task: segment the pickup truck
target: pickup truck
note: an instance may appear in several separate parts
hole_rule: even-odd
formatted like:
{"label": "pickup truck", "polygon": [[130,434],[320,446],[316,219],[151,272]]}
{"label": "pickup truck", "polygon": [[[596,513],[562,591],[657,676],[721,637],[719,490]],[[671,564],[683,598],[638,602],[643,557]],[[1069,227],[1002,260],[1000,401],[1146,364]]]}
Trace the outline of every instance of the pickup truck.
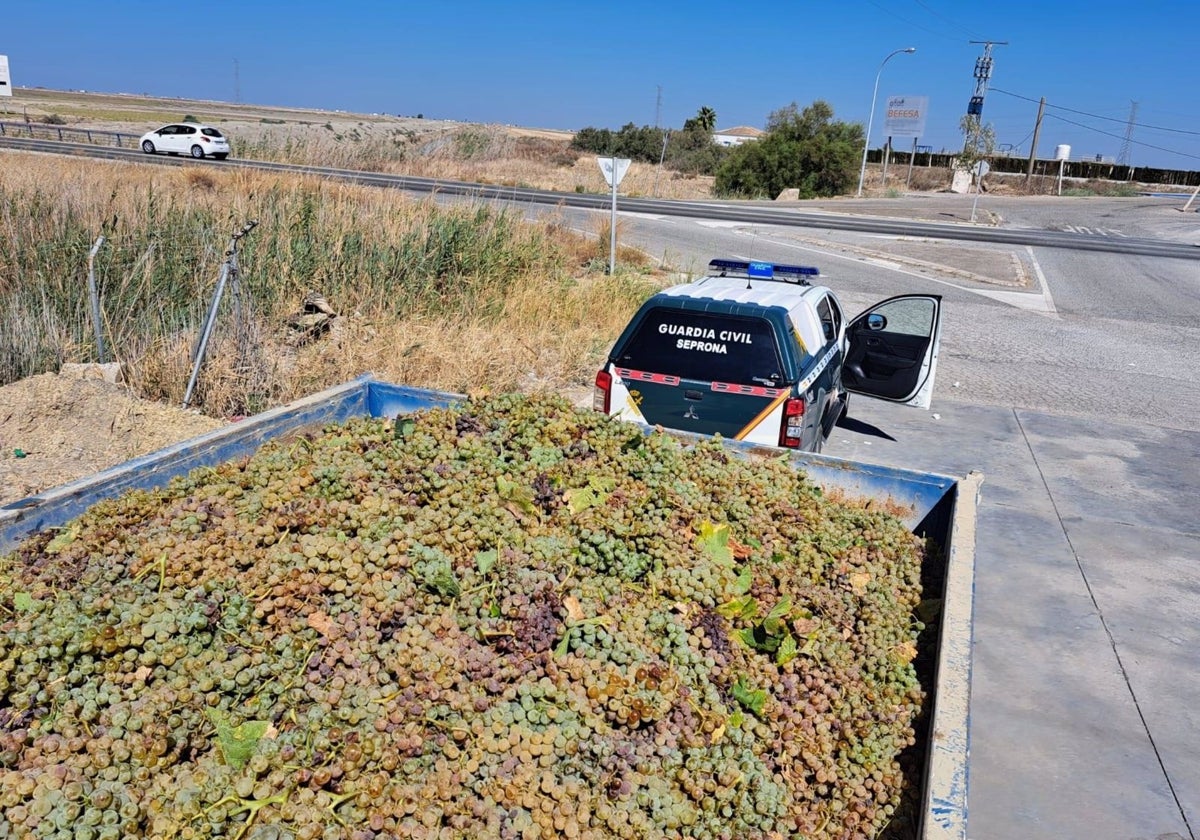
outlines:
{"label": "pickup truck", "polygon": [[814,267],[713,259],[706,277],[663,290],[646,301],[624,329],[595,380],[594,409],[626,420],[770,446],[820,452],[833,427],[847,413],[850,393],[927,409],[932,399],[941,329],[941,296],[926,294],[897,296],[879,302],[849,321],[833,290],[810,282],[821,273]]}

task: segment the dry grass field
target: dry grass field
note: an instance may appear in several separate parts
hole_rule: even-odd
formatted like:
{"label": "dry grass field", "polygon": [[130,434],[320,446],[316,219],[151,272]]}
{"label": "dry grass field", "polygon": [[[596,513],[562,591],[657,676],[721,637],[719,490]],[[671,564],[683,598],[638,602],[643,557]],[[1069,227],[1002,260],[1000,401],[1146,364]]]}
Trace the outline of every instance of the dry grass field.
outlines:
{"label": "dry grass field", "polygon": [[[162,406],[179,411],[193,366],[193,358],[232,232],[252,218],[260,223],[240,245],[239,296],[227,289],[190,406],[217,421],[254,413],[371,371],[384,380],[456,392],[553,391],[580,402],[590,397],[591,381],[610,344],[639,303],[672,278],[640,252],[620,249],[617,276],[607,276],[608,215],[584,234],[552,219],[538,224],[481,203],[447,206],[392,191],[222,166],[165,167],[0,150],[0,213],[6,232],[0,239],[0,467],[0,475],[17,495],[33,492],[165,444],[157,438],[132,439],[121,423],[94,422],[79,389],[47,377],[67,364],[99,361],[87,292],[88,252],[99,236],[106,237],[94,260],[107,358],[123,367],[126,393],[143,404],[126,412],[164,427]],[[237,130],[188,103],[185,111],[219,124],[240,143],[256,129],[265,148],[280,148],[280,130],[289,132],[291,146],[320,160],[321,143],[358,165],[369,136],[379,140],[392,119],[359,128],[359,140],[304,119],[256,124],[245,118]],[[525,170],[484,155],[475,160],[436,154],[393,158],[393,170],[485,181]],[[136,132],[184,116],[185,108],[148,111],[139,123],[129,107],[71,113],[69,123]],[[546,137],[472,127],[495,144],[548,143]],[[553,174],[567,182],[576,167],[528,162],[529,183]],[[314,324],[304,302],[318,297],[331,313]],[[66,103],[52,100],[45,110],[65,117]],[[32,430],[50,434],[44,446]],[[417,135],[434,146],[437,135]]]}
{"label": "dry grass field", "polygon": [[[0,101],[0,120],[40,122],[48,120],[67,126],[139,135],[162,124],[190,116],[219,128],[230,137],[235,157],[288,161],[301,164],[367,169],[398,174],[574,192],[605,193],[608,189],[593,156],[570,151],[571,131],[470,123],[380,114],[362,114],[216,102],[18,88],[10,102]],[[712,177],[686,176],[643,163],[634,163],[621,185],[622,195],[682,199],[711,198]]]}

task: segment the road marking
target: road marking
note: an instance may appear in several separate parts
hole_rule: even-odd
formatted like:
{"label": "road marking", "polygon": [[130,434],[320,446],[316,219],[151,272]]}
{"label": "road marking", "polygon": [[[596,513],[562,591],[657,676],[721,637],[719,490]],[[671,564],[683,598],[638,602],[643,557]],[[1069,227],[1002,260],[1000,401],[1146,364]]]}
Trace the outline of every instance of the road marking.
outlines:
{"label": "road marking", "polygon": [[1034,270],[1042,290],[1040,294],[973,288],[904,268],[894,263],[886,261],[847,256],[823,249],[773,240],[773,244],[837,259],[858,263],[866,263],[892,271],[930,281],[991,299],[1021,309],[1050,317],[1056,320],[1060,319],[1049,292],[1044,276],[1036,259],[1033,260]]}
{"label": "road marking", "polygon": [[1127,234],[1119,230],[1108,228],[1093,228],[1085,226],[1062,225],[1061,230],[1068,232],[1087,235],[1093,235],[1113,237],[1127,237]]}
{"label": "road marking", "polygon": [[1026,246],[1027,252],[1039,284],[1046,307],[1047,313],[1058,319],[1057,311],[1044,274],[1036,257],[1032,246]]}

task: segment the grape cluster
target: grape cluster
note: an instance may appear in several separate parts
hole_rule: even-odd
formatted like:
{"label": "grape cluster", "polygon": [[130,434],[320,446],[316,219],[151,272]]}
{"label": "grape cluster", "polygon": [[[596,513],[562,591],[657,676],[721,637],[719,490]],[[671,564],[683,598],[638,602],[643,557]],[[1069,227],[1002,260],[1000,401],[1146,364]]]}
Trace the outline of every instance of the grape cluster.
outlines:
{"label": "grape cluster", "polygon": [[917,779],[907,755],[925,699],[915,670],[924,547],[896,518],[868,503],[830,497],[780,460],[737,457],[715,440],[687,444],[573,407],[556,397],[505,394],[389,420],[361,418],[269,442],[251,456],[99,503],[62,529],[40,533],[0,560],[0,838],[353,838],[874,838],[907,824]]}

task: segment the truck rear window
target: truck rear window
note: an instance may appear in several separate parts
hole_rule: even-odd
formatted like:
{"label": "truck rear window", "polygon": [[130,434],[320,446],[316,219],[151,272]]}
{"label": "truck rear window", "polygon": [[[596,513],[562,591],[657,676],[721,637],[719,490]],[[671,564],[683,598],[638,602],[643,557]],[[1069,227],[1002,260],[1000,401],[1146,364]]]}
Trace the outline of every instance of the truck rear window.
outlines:
{"label": "truck rear window", "polygon": [[785,380],[774,328],[766,319],[663,308],[655,308],[648,311],[636,331],[618,351],[614,360],[619,366],[642,371],[678,376],[684,379],[747,385],[781,386]]}

